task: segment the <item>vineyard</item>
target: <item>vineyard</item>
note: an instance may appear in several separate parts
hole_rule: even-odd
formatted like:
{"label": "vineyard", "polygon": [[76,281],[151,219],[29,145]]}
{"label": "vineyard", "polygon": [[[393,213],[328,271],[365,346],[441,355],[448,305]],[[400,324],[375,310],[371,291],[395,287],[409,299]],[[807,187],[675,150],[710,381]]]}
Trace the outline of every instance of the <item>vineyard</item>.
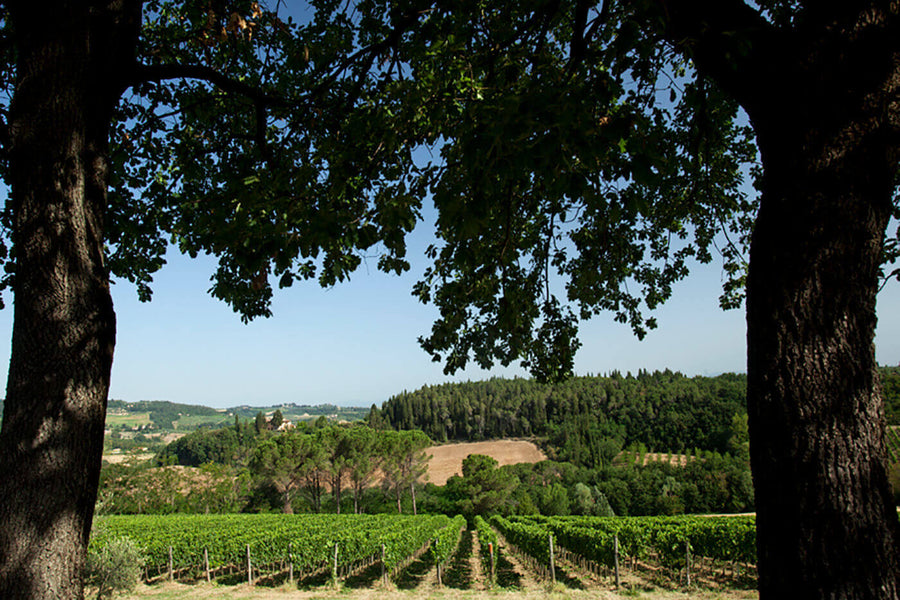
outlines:
{"label": "vineyard", "polygon": [[612,589],[648,583],[673,589],[752,587],[755,576],[755,525],[752,517],[665,517],[631,518],[545,517],[475,518],[472,532],[466,531],[466,520],[442,515],[231,515],[146,515],[105,517],[97,524],[90,546],[96,550],[114,538],[129,537],[141,548],[145,558],[144,581],[152,585],[164,581],[198,582],[215,581],[220,585],[251,584],[256,586],[291,585],[299,588],[350,584],[371,587],[387,585],[403,588],[428,576],[438,586],[486,589],[526,588],[530,585],[562,585],[572,589]]}
{"label": "vineyard", "polygon": [[554,577],[555,553],[598,575],[612,575],[618,581],[623,560],[633,569],[640,565],[650,565],[671,579],[687,586],[691,586],[691,568],[713,571],[720,567],[724,574],[730,567],[733,578],[749,580],[753,578],[755,559],[755,517],[723,517],[648,517],[616,518],[582,517],[513,517],[508,519],[495,515],[490,522],[517,551],[527,556],[537,569]]}

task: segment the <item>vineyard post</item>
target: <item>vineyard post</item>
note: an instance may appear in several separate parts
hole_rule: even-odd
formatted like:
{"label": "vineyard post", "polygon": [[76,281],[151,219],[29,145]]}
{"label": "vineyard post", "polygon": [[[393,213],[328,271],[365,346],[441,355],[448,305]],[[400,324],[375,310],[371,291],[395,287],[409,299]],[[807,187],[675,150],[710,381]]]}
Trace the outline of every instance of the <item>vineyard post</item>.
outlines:
{"label": "vineyard post", "polygon": [[488,545],[490,557],[490,564],[491,568],[490,573],[490,584],[492,588],[495,581],[495,563],[494,546],[493,542],[489,542]]}
{"label": "vineyard post", "polygon": [[549,539],[549,563],[552,583],[556,583],[555,567],[554,562],[554,552],[553,537],[552,533],[548,535]]}
{"label": "vineyard post", "polygon": [[[441,572],[441,567],[440,556],[437,556],[436,559],[437,577],[437,581],[438,587],[442,587]],[[435,538],[433,542],[434,547],[437,551],[438,547],[439,538]]]}
{"label": "vineyard post", "polygon": [[208,554],[208,550],[205,546],[203,551],[204,561],[204,567],[205,575],[207,582],[211,582]]}
{"label": "vineyard post", "polygon": [[173,580],[173,551],[172,546],[168,546],[168,580]]}
{"label": "vineyard post", "polygon": [[381,575],[382,583],[386,585],[386,578],[385,557],[386,551],[385,544],[381,543]]}
{"label": "vineyard post", "polygon": [[689,587],[691,586],[691,562],[690,543],[687,539],[685,542],[686,562],[686,586]]}
{"label": "vineyard post", "polygon": [[621,583],[620,581],[619,562],[619,542],[618,537],[619,536],[615,535],[614,540],[614,562],[615,582],[616,588],[619,588]]}
{"label": "vineyard post", "polygon": [[246,549],[246,553],[248,576],[248,585],[252,585],[253,582],[252,577],[252,570],[251,553],[250,546],[251,545],[247,544]]}
{"label": "vineyard post", "polygon": [[292,542],[289,542],[288,552],[289,568],[289,582],[293,585],[294,575],[294,568],[292,548]]}

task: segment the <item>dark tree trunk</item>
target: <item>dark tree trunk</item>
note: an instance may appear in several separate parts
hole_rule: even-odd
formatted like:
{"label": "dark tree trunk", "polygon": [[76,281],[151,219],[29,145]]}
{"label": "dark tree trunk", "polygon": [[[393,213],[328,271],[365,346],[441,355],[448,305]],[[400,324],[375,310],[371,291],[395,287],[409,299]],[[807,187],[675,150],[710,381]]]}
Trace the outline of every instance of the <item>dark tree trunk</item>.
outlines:
{"label": "dark tree trunk", "polygon": [[[831,30],[800,33],[789,43],[772,43],[760,64],[769,65],[769,87],[745,95],[744,102],[756,130],[764,171],[760,209],[752,240],[747,302],[748,336],[748,410],[757,512],[761,598],[882,599],[900,598],[900,527],[888,483],[883,406],[874,353],[875,312],[884,234],[890,217],[898,156],[898,96],[900,73],[892,48],[898,40],[890,31],[896,18],[874,10],[867,16],[841,15],[848,20]],[[864,21],[870,29],[862,35],[855,29]]]}
{"label": "dark tree trunk", "polygon": [[748,404],[752,467],[756,495],[760,598],[888,599],[900,597],[900,526],[887,482],[884,415],[874,356],[875,305],[884,232],[889,220],[900,147],[900,8],[896,2],[801,3],[802,15],[790,26],[775,28],[751,6],[739,0],[659,0],[667,19],[666,37],[692,55],[698,68],[744,106],[756,131],[763,167],[760,210],[753,233],[747,295],[748,351]]}
{"label": "dark tree trunk", "polygon": [[13,340],[0,445],[0,596],[6,600],[21,598],[80,598],[83,592],[82,571],[98,485],[106,405],[115,336],[115,321],[103,251],[103,213],[106,205],[108,129],[113,108],[122,89],[123,71],[133,59],[140,5],[107,4],[22,2],[9,4],[18,55],[16,87],[10,113],[10,150],[15,263]]}
{"label": "dark tree trunk", "polygon": [[340,470],[333,475],[332,480],[332,489],[333,495],[335,499],[336,505],[336,513],[339,514],[341,513],[341,500],[342,484],[343,474]]}
{"label": "dark tree trunk", "polygon": [[321,490],[320,475],[320,471],[316,470],[314,477],[314,485],[313,489],[314,495],[314,512],[319,514],[321,507]]}
{"label": "dark tree trunk", "polygon": [[810,164],[808,148],[785,157],[793,142],[776,133],[771,140],[760,135],[766,173],[761,209],[753,236],[748,294],[748,400],[752,463],[756,494],[761,598],[898,598],[900,527],[888,484],[883,407],[874,354],[875,305],[883,234],[889,218],[892,177],[883,157],[861,148],[826,165]]}

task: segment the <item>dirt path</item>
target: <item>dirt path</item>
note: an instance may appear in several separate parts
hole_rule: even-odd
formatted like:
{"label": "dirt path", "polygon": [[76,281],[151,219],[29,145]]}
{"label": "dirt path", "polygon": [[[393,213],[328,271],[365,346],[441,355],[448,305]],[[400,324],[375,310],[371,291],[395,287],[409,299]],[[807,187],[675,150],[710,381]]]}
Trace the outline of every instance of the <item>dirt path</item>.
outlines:
{"label": "dirt path", "polygon": [[479,541],[475,531],[468,531],[467,533],[470,537],[472,546],[472,550],[470,560],[471,570],[473,581],[472,589],[479,590],[485,590],[490,587],[489,583],[490,573],[484,571]]}
{"label": "dirt path", "polygon": [[437,582],[436,570],[433,556],[430,551],[426,551],[409,565],[401,571],[394,582],[397,589],[402,590],[427,590],[437,586]]}

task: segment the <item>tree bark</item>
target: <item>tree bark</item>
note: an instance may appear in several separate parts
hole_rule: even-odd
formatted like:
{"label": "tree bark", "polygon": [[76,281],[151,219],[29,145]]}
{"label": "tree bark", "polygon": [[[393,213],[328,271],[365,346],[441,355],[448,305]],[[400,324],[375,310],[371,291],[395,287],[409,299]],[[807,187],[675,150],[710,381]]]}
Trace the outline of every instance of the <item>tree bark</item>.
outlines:
{"label": "tree bark", "polygon": [[341,514],[341,498],[343,474],[339,469],[332,477],[332,490],[336,505],[336,513]]}
{"label": "tree bark", "polygon": [[115,321],[103,251],[103,214],[106,204],[108,131],[113,108],[124,87],[117,75],[133,61],[141,3],[115,2],[96,6],[78,2],[35,3],[9,3],[17,51],[16,87],[10,111],[10,159],[15,263],[13,340],[0,445],[0,598],[81,598],[83,593],[82,573],[99,480],[107,396],[115,337]]}

